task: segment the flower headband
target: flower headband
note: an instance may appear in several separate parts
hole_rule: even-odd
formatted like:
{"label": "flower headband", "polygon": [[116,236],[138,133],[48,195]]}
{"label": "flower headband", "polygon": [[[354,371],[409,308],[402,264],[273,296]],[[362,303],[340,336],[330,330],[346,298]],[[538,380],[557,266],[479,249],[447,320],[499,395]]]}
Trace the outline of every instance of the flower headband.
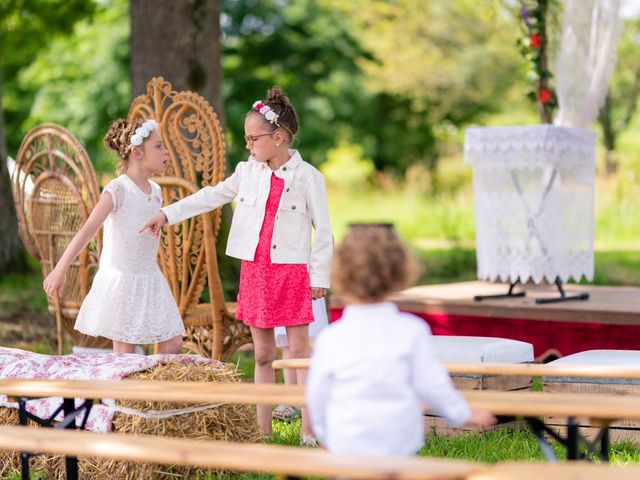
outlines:
{"label": "flower headband", "polygon": [[159,128],[159,124],[155,120],[151,119],[145,121],[142,125],[135,130],[135,134],[131,138],[130,143],[132,147],[137,147],[141,146],[145,139],[149,136],[151,132]]}
{"label": "flower headband", "polygon": [[257,100],[257,101],[253,103],[252,109],[259,112],[261,114],[271,123],[280,126],[277,120],[280,116],[261,100]]}

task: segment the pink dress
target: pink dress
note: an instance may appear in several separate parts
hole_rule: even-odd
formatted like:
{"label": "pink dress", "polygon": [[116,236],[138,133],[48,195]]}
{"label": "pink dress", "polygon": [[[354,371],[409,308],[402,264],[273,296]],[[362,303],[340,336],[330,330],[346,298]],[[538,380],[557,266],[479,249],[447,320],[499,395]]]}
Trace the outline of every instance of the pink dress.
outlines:
{"label": "pink dress", "polygon": [[254,261],[242,260],[236,317],[247,325],[262,328],[273,328],[279,326],[291,326],[306,325],[313,322],[309,273],[306,264],[271,264],[270,253],[275,218],[285,182],[272,173],[270,184],[270,191],[265,208],[265,214],[255,255]]}

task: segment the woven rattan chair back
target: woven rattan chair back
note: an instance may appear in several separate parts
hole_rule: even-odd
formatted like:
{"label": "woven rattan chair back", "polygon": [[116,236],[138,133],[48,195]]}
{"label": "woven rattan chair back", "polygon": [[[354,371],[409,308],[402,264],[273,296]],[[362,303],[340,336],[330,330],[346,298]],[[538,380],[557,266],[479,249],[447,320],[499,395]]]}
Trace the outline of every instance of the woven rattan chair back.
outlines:
{"label": "woven rattan chair back", "polygon": [[[74,235],[79,231],[97,202],[99,195],[95,173],[84,148],[70,132],[58,125],[44,124],[33,128],[23,140],[16,161],[16,167],[12,176],[12,191],[17,213],[22,240],[29,252],[40,261],[43,275],[48,275],[61,257]],[[90,289],[92,277],[97,267],[102,242],[101,231],[95,240],[88,245],[70,266],[67,273],[65,290],[59,301],[49,300],[49,311],[61,321],[58,327],[58,352],[62,352],[62,330],[66,331],[75,346],[90,348],[106,348],[111,346],[110,340],[83,335],[73,329],[79,307]]]}
{"label": "woven rattan chair back", "polygon": [[[165,229],[159,253],[159,262],[178,304],[187,332],[185,345],[193,351],[208,357],[226,359],[242,345],[251,341],[249,330],[231,314],[224,301],[215,248],[221,220],[221,209],[210,212]],[[163,187],[163,204],[168,204],[183,198],[204,186],[216,184],[225,177],[225,156],[223,132],[217,117],[211,106],[203,97],[190,91],[180,92],[174,91],[171,85],[161,77],[152,79],[147,85],[147,93],[134,99],[128,115],[129,120],[141,122],[147,119],[154,119],[159,123],[162,136],[169,152],[169,164],[161,176],[153,179]]]}

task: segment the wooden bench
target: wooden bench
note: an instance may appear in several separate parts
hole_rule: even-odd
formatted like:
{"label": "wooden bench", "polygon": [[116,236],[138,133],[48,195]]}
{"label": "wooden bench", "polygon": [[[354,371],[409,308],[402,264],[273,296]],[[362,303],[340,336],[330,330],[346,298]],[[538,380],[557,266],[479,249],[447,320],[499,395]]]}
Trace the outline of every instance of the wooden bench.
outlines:
{"label": "wooden bench", "polygon": [[[559,377],[561,376],[585,378],[612,378],[634,380],[640,380],[640,367],[623,367],[599,365],[595,366],[585,365],[562,365],[540,364],[512,364],[490,363],[446,363],[445,366],[450,374],[484,374],[489,375]],[[310,367],[311,359],[306,358],[299,359],[277,360],[272,363],[274,369],[290,368],[297,369],[306,369]]]}
{"label": "wooden bench", "polygon": [[236,443],[220,441],[203,441],[114,434],[102,434],[83,431],[61,430],[0,426],[0,448],[34,453],[43,452],[74,457],[80,456],[95,457],[170,465],[182,465],[247,472],[266,472],[289,477],[315,476],[330,477],[346,477],[354,479],[461,480],[484,467],[470,462],[439,459],[393,457],[379,458],[371,456],[343,455],[331,454],[325,450],[273,445]]}
{"label": "wooden bench", "polygon": [[617,480],[635,480],[640,477],[640,466],[615,466],[576,462],[560,464],[528,463],[507,463],[488,466],[469,462],[440,459],[377,457],[333,454],[323,450],[273,445],[246,444],[218,441],[202,441],[113,434],[99,434],[91,432],[0,426],[0,448],[35,453],[40,452],[70,456],[84,456],[166,464],[174,464],[247,472],[265,472],[287,477],[314,476],[345,476],[355,479],[496,480],[537,480],[542,477],[548,480],[600,480],[604,478],[613,478]]}
{"label": "wooden bench", "polygon": [[[237,384],[222,383],[212,384],[193,382],[178,382],[127,380],[112,381],[21,379],[2,379],[0,383],[0,392],[12,398],[29,398],[54,397],[73,398],[77,397],[94,399],[105,398],[137,400],[172,401],[199,403],[217,403],[221,402],[272,405],[283,403],[299,406],[305,406],[304,386],[297,385],[241,383]],[[584,416],[604,421],[620,418],[640,419],[640,403],[637,396],[532,392],[461,391],[471,406],[485,408],[497,415],[524,416],[556,415],[561,416]]]}
{"label": "wooden bench", "polygon": [[[555,373],[543,376],[544,391],[574,393],[601,393],[623,395],[640,395],[640,379],[636,376],[629,376],[621,377],[606,375],[588,378],[580,377],[570,374],[562,374]],[[640,364],[640,351],[628,350],[589,350],[566,356],[552,362],[548,366],[558,367],[609,368],[637,368]],[[624,419],[611,425],[609,430],[611,438],[617,440],[631,440],[635,442],[640,442],[640,422],[632,420]],[[587,419],[577,419],[581,426],[581,431],[588,435],[592,432],[597,433],[598,429],[592,429]],[[549,418],[545,420],[547,424],[553,425],[557,419]],[[557,429],[563,429],[560,424]]]}
{"label": "wooden bench", "polygon": [[600,480],[608,478],[618,480],[637,480],[640,476],[640,466],[615,466],[604,464],[598,464],[577,462],[565,463],[542,463],[538,462],[526,463],[505,462],[488,468],[479,472],[473,473],[466,480],[537,480]]}
{"label": "wooden bench", "polygon": [[[539,442],[545,456],[550,460],[555,460],[555,456],[544,435],[551,434],[567,448],[569,459],[584,458],[579,445],[585,445],[590,452],[599,454],[604,460],[608,459],[609,440],[608,427],[611,422],[620,419],[640,420],[640,403],[636,397],[598,394],[573,394],[529,392],[462,391],[470,406],[487,409],[507,421],[523,417],[531,427]],[[299,406],[305,405],[304,387],[299,385],[265,384],[211,384],[191,382],[165,382],[132,380],[106,381],[8,379],[0,380],[0,392],[14,398],[19,398],[24,409],[25,398],[50,397],[62,397],[72,404],[74,398],[96,399],[103,398],[166,401],[187,401],[195,403],[237,403],[274,405],[284,403]],[[575,422],[575,417],[586,417],[599,424],[601,432],[593,443],[579,435],[579,424]],[[562,437],[549,430],[541,420],[541,416],[567,417],[567,436]]]}

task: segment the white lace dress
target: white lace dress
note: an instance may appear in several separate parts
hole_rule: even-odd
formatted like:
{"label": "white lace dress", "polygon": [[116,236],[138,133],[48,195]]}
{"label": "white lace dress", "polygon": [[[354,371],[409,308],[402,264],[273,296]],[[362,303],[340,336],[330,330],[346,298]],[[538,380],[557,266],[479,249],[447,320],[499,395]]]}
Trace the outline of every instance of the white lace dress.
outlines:
{"label": "white lace dress", "polygon": [[175,302],[165,278],[159,268],[157,261],[159,239],[152,236],[147,232],[138,233],[139,229],[160,209],[162,200],[160,187],[152,182],[151,194],[147,195],[124,173],[109,183],[103,190],[103,196],[107,191],[112,197],[114,207],[104,224],[104,240],[100,263],[91,288],[80,309],[75,326],[77,331],[93,336],[102,336],[110,339],[133,344],[147,344],[165,341],[184,333],[184,327]]}

